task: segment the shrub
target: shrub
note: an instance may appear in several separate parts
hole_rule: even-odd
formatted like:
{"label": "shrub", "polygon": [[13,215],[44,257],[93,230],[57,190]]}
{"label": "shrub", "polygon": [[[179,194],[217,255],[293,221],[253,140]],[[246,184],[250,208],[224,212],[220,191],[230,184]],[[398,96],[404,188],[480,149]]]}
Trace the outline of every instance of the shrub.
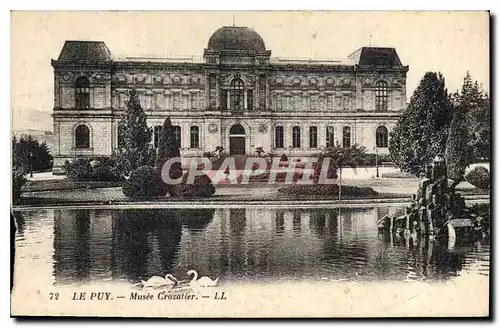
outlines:
{"label": "shrub", "polygon": [[94,157],[96,158],[84,159],[80,158],[71,163],[67,162],[65,164],[65,168],[69,179],[76,181],[119,181],[123,179],[122,175],[115,159],[108,157]]}
{"label": "shrub", "polygon": [[78,159],[68,164],[66,169],[68,178],[72,180],[94,180],[94,172],[89,159]]}
{"label": "shrub", "polygon": [[[313,185],[292,185],[284,187],[278,189],[279,192],[286,195],[307,196],[323,196],[338,197],[338,185],[334,184],[315,184]],[[342,186],[342,196],[346,197],[373,197],[379,194],[370,187]]]}
{"label": "shrub", "polygon": [[26,183],[26,178],[24,170],[20,168],[14,168],[12,171],[12,193],[13,201],[15,201],[21,197],[21,190],[22,186]]}
{"label": "shrub", "polygon": [[177,186],[174,190],[174,196],[197,197],[208,197],[212,196],[215,192],[215,188],[209,176],[205,175],[200,176],[196,176],[193,184],[186,184],[188,173],[184,174],[182,183]]}
{"label": "shrub", "polygon": [[477,166],[469,172],[466,176],[466,181],[470,183],[477,188],[482,189],[488,189],[490,186],[490,176],[489,172],[485,167],[481,166]]}
{"label": "shrub", "polygon": [[162,180],[161,176],[153,166],[142,166],[132,171],[129,178],[122,184],[122,191],[125,196],[132,198],[144,198],[161,196],[165,196],[167,192],[166,184]]}
{"label": "shrub", "polygon": [[[270,170],[265,172],[257,175],[253,175],[249,176],[248,182],[251,183],[267,183],[269,182],[270,174]],[[285,172],[277,172],[276,177],[273,182],[274,183],[282,182],[286,182],[287,173]],[[299,172],[294,172],[293,174],[292,181],[297,182],[295,181],[302,180],[303,176],[303,172],[301,171]],[[237,180],[239,184],[242,180],[244,175],[240,175]],[[311,178],[312,180],[312,175]]]}

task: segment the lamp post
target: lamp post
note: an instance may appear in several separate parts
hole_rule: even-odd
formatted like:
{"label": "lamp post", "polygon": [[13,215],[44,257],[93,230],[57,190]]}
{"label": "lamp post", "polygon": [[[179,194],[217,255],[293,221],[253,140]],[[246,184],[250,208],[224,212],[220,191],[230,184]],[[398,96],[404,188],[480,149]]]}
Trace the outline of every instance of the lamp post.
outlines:
{"label": "lamp post", "polygon": [[376,177],[379,178],[379,173],[378,158],[378,146],[375,147],[376,153],[376,159],[375,157],[376,163],[375,163],[376,165]]}
{"label": "lamp post", "polygon": [[31,151],[29,154],[30,173],[30,176],[32,179],[33,175],[33,154]]}
{"label": "lamp post", "polygon": [[289,146],[289,161],[291,161],[292,151],[292,146]]}

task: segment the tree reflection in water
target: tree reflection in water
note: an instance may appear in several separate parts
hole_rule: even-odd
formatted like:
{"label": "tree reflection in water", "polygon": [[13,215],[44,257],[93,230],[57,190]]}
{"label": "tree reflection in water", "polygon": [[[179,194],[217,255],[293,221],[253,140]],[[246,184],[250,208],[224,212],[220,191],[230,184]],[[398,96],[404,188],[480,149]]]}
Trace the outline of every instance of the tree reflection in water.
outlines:
{"label": "tree reflection in water", "polygon": [[[320,209],[259,209],[245,208],[208,210],[174,209],[138,210],[54,210],[54,274],[56,283],[83,283],[87,281],[122,280],[134,283],[152,276],[172,273],[182,280],[187,270],[194,269],[204,275],[221,277],[223,282],[240,281],[270,281],[293,279],[327,279],[378,280],[432,279],[447,279],[470,267],[469,262],[477,260],[483,262],[477,267],[485,266],[483,259],[488,257],[489,246],[475,246],[473,250],[479,253],[471,255],[470,246],[464,248],[458,244],[451,250],[448,245],[426,239],[410,239],[390,234],[379,234],[376,225],[379,208],[364,208]],[[30,217],[26,216],[26,231],[32,229]],[[382,212],[394,213],[398,210],[388,209]],[[17,216],[22,230],[22,216]]]}
{"label": "tree reflection in water", "polygon": [[83,283],[91,278],[95,280],[104,280],[108,277],[115,279],[122,279],[134,282],[156,275],[164,275],[171,272],[178,256],[183,226],[191,231],[200,232],[206,228],[212,219],[213,215],[213,210],[86,210],[56,211],[54,223],[54,275],[57,283]]}

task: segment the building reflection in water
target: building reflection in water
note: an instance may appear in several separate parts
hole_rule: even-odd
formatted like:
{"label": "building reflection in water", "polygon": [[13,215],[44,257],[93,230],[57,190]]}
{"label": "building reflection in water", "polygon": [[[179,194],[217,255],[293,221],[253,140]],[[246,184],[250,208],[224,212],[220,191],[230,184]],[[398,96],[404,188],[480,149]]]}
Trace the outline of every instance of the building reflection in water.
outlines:
{"label": "building reflection in water", "polygon": [[[226,282],[247,280],[266,281],[327,278],[332,279],[402,280],[407,279],[446,279],[465,269],[464,262],[471,250],[458,248],[450,252],[446,246],[429,240],[410,240],[391,235],[378,234],[376,222],[381,212],[380,208],[304,209],[286,210],[243,208],[234,209],[172,210],[54,210],[54,274],[56,283],[84,283],[90,280],[124,280],[134,283],[152,276],[171,273],[180,279],[186,279],[186,271],[196,269],[200,275],[219,277]],[[383,213],[397,213],[397,210],[384,210]]]}

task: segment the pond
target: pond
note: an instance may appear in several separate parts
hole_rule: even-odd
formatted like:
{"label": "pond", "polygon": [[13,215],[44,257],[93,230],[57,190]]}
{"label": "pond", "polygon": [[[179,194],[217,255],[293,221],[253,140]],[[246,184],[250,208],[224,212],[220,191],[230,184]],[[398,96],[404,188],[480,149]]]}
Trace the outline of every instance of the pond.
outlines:
{"label": "pond", "polygon": [[465,273],[477,276],[489,276],[490,245],[487,238],[459,247],[427,239],[409,240],[391,235],[379,235],[376,225],[377,220],[385,214],[400,215],[404,207],[375,206],[359,208],[302,209],[242,208],[200,209],[56,209],[23,210],[15,212],[18,229],[16,235],[15,278],[36,276],[40,281],[49,281],[56,286],[87,285],[103,282],[114,282],[122,284],[134,284],[155,275],[172,274],[180,279],[187,279],[186,272],[193,269],[203,276],[218,277],[221,285],[236,283],[262,283],[299,282],[329,280],[366,281],[449,281]]}

